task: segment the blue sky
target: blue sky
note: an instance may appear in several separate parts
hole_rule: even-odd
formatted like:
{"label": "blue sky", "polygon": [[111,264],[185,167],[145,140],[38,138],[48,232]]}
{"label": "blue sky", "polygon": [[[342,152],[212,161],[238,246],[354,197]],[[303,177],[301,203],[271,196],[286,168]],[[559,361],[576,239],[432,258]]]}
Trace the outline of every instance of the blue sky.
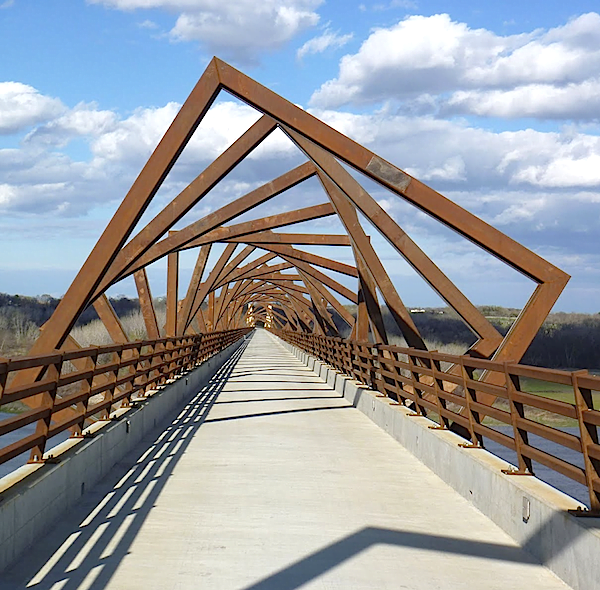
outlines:
{"label": "blue sky", "polygon": [[[597,2],[493,2],[394,0],[351,2],[312,0],[218,0],[0,0],[0,293],[63,294],[150,153],[211,58],[216,54],[420,179],[556,264],[573,277],[555,309],[566,311],[600,312],[600,146],[598,118],[600,111],[600,19]],[[534,285],[391,195],[365,182],[365,187],[475,303],[523,306]],[[144,218],[149,219],[255,120],[256,113],[225,95],[217,102]],[[190,213],[181,226],[295,166],[303,159],[277,134]],[[440,302],[376,235],[373,240],[407,305],[435,305]],[[317,185],[309,184],[259,209],[248,218],[324,201]],[[164,264],[157,263],[150,273],[155,296],[164,293]],[[305,228],[326,232],[340,231],[336,221],[321,221]],[[182,257],[182,280],[184,287],[195,257],[190,253]],[[112,293],[136,294],[131,280],[113,287]],[[340,250],[335,257],[350,260],[349,252]]]}

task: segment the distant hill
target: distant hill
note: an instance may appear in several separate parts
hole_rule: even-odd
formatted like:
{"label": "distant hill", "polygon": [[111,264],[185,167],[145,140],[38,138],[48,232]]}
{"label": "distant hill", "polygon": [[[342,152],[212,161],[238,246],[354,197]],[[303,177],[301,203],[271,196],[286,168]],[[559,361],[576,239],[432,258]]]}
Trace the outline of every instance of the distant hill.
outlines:
{"label": "distant hill", "polygon": [[[32,297],[0,293],[0,317],[12,324],[17,317],[30,322],[39,327],[48,320],[56,308],[60,300],[49,295],[43,295]],[[109,298],[109,299],[118,316],[122,317],[139,309],[139,299],[130,299],[125,297]],[[79,318],[76,325],[86,324],[98,317],[93,307],[89,307]]]}

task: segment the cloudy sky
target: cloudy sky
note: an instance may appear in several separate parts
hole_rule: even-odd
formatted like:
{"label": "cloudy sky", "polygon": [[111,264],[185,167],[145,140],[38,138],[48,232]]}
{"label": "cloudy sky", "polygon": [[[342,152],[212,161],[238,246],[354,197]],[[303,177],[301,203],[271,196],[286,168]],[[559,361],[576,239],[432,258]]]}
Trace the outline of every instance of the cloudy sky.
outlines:
{"label": "cloudy sky", "polygon": [[[597,2],[539,0],[493,2],[413,0],[349,1],[333,0],[0,0],[0,293],[63,294],[130,185],[213,55],[219,56],[426,183],[565,270],[573,277],[555,309],[566,311],[600,312],[600,16]],[[364,181],[363,185],[476,304],[524,305],[534,285],[392,195]],[[145,219],[158,211],[258,117],[254,111],[225,94],[215,104],[161,190]],[[280,135],[275,134],[189,214],[183,225],[302,162],[302,156]],[[386,266],[407,305],[435,305],[439,302],[384,243],[373,236]],[[325,201],[316,184],[311,182],[255,212],[251,217]],[[164,292],[164,266],[158,265],[151,272],[155,296]],[[340,227],[333,221],[322,221],[308,229],[335,233]],[[131,281],[115,286],[113,293],[135,294]],[[192,255],[183,257],[183,283],[193,263]],[[349,253],[340,251],[335,257],[349,260]]]}

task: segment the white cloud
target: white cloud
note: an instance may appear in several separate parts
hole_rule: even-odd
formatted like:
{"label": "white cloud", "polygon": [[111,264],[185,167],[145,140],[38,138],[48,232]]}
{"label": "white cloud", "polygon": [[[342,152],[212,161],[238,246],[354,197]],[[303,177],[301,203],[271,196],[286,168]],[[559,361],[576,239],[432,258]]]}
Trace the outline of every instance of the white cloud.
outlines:
{"label": "white cloud", "polygon": [[545,84],[524,85],[507,91],[496,90],[486,91],[472,90],[456,92],[440,106],[440,115],[466,114],[473,114],[481,116],[505,118],[534,117],[545,119],[567,119],[592,120],[600,117],[600,78],[560,86]]}
{"label": "white cloud", "polygon": [[327,28],[324,33],[305,42],[297,51],[297,58],[301,60],[307,55],[322,53],[330,48],[338,48],[342,47],[346,44],[353,38],[353,34],[349,34],[341,35]]}
{"label": "white cloud", "polygon": [[438,180],[461,181],[466,180],[465,167],[465,163],[461,156],[454,156],[449,158],[439,167],[435,167],[428,170],[421,170],[417,168],[413,168],[405,169],[408,173],[422,181]]}
{"label": "white cloud", "polygon": [[[517,239],[539,244],[560,242],[568,250],[584,231],[586,248],[599,248],[600,238],[595,239],[598,214],[589,214],[600,206],[600,138],[573,128],[562,133],[527,130],[501,133],[470,126],[463,122],[403,115],[388,109],[366,114],[311,109],[316,116],[433,187],[477,215],[506,230]],[[63,105],[54,117],[24,129],[29,132],[18,148],[0,149],[0,211],[46,217],[77,217],[121,199],[181,107],[175,102],[159,107],[141,108],[126,116],[83,103],[69,109]],[[157,207],[171,198],[258,119],[259,114],[248,106],[228,99],[215,102],[158,194]],[[215,193],[208,196],[203,206],[217,206],[275,177],[304,160],[279,130],[253,151],[249,159],[233,171]],[[365,182],[365,186],[412,235],[438,225],[384,190]],[[89,149],[80,153],[81,140]],[[75,139],[75,151],[68,147]],[[43,102],[44,97],[31,89]]]}
{"label": "white cloud", "polygon": [[36,128],[26,136],[25,142],[63,146],[76,137],[95,137],[103,135],[113,129],[117,123],[117,117],[114,112],[98,110],[97,105],[93,104],[80,103],[60,116],[49,122]]}
{"label": "white cloud", "polygon": [[143,21],[139,23],[138,22],[138,27],[144,29],[155,30],[159,28],[159,25],[153,21],[148,19],[147,19]]}
{"label": "white cloud", "polygon": [[100,4],[116,9],[130,11],[138,9],[162,9],[178,15],[176,22],[170,33],[171,39],[178,41],[197,41],[208,51],[223,57],[235,59],[242,62],[253,62],[261,51],[276,49],[301,32],[317,25],[320,18],[315,10],[324,0],[263,0],[258,3],[253,0],[237,0],[234,4],[216,0],[87,0],[93,4]]}
{"label": "white cloud", "polygon": [[[502,36],[485,29],[470,29],[467,24],[454,21],[446,14],[430,16],[410,16],[391,27],[374,29],[356,54],[344,56],[341,61],[338,76],[322,85],[312,96],[311,105],[334,107],[349,103],[361,104],[394,101],[420,101],[424,105],[423,96],[428,96],[430,106],[438,106],[442,113],[471,113],[485,116],[558,118],[597,118],[597,90],[600,86],[600,34],[600,14],[588,13],[573,19],[563,26],[545,31],[537,30],[527,34]],[[581,106],[587,97],[593,102],[590,106]]]}
{"label": "white cloud", "polygon": [[66,109],[60,100],[40,94],[37,90],[30,86],[17,82],[0,82],[0,134],[15,133],[32,125],[54,118]]}

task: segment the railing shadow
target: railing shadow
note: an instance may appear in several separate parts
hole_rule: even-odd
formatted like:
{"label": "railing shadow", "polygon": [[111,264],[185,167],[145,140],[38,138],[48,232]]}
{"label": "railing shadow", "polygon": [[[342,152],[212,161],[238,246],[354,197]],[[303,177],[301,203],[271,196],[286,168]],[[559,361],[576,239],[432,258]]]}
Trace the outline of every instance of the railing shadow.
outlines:
{"label": "railing shadow", "polygon": [[[228,359],[201,391],[190,400],[168,427],[153,440],[156,430],[136,447],[146,449],[134,458],[127,458],[115,467],[104,483],[100,483],[90,492],[85,495],[66,520],[57,522],[54,530],[37,542],[28,550],[27,559],[21,558],[0,577],[0,590],[18,590],[22,588],[33,588],[37,590],[74,590],[84,586],[91,589],[102,589],[107,585],[130,547],[168,480],[174,467],[185,451],[197,430],[203,425],[210,410],[223,389],[250,340],[246,338],[235,353]],[[74,521],[80,524],[75,527],[71,526]]]}
{"label": "railing shadow", "polygon": [[[14,570],[6,571],[0,583],[1,590],[19,590],[26,587],[39,590],[73,590],[81,588],[101,590],[107,586],[129,550],[173,470],[197,431],[205,422],[227,420],[323,409],[346,409],[352,406],[316,407],[207,419],[208,414],[233,373],[248,342],[247,340],[220,369],[207,385],[189,402],[167,428],[147,446],[145,451],[116,469],[110,480],[82,498],[82,504],[75,509],[68,520],[79,522],[78,526],[59,523],[54,532],[33,546],[26,559],[21,559]],[[575,517],[557,512],[553,517],[533,531],[523,547],[412,531],[367,527],[343,538],[246,587],[245,590],[293,590],[315,579],[376,544],[401,546],[422,550],[527,564],[540,564],[530,553],[539,554],[539,547],[546,543],[548,530],[557,530],[556,539],[551,548],[545,548],[543,563],[548,563],[578,540],[578,536],[559,535],[562,519]],[[239,366],[236,378],[244,372]],[[157,554],[157,568],[161,558]]]}

